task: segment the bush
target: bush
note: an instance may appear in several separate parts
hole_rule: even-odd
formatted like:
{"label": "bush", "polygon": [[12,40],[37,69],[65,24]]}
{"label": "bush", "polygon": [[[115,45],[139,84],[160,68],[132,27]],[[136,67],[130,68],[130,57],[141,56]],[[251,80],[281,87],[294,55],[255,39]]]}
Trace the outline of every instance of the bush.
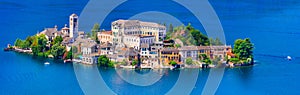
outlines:
{"label": "bush", "polygon": [[193,64],[193,62],[192,58],[187,58],[186,60],[186,64],[189,65]]}
{"label": "bush", "polygon": [[177,63],[177,62],[173,60],[169,62],[169,65],[175,66]]}
{"label": "bush", "polygon": [[239,61],[239,59],[237,58],[230,58],[230,60],[229,61],[234,63],[238,63]]}

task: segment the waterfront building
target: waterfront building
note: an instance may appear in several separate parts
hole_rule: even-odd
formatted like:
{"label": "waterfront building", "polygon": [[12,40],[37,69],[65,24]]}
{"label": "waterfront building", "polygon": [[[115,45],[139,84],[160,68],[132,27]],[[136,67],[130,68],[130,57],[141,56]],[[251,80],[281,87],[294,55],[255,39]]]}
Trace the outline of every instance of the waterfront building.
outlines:
{"label": "waterfront building", "polygon": [[137,20],[118,20],[113,22],[112,23],[111,27],[113,39],[113,44],[117,45],[115,44],[123,43],[123,39],[124,35],[134,35],[149,36],[153,36],[155,37],[155,41],[163,40],[165,38],[166,34],[166,27],[157,23],[149,22],[145,22]]}
{"label": "waterfront building", "polygon": [[81,45],[81,52],[83,55],[87,55],[95,53],[98,53],[98,45],[93,41],[88,41],[87,43],[83,43],[79,44]]}
{"label": "waterfront building", "polygon": [[99,38],[100,43],[112,43],[113,38],[112,33],[112,31],[106,31],[102,32],[98,32],[97,34],[98,40]]}
{"label": "waterfront building", "polygon": [[221,59],[225,59],[226,56],[228,51],[231,50],[231,46],[225,46],[227,45],[223,46],[210,46],[211,50],[210,54],[211,52],[211,59],[220,58]]}
{"label": "waterfront building", "polygon": [[97,59],[99,56],[100,55],[98,51],[99,47],[96,43],[96,42],[90,39],[79,39],[81,40],[76,40],[76,44],[77,44],[80,50],[81,55],[82,53],[82,57],[81,59],[83,63],[88,64],[95,64],[97,63]]}
{"label": "waterfront building", "polygon": [[144,43],[142,44],[141,45],[140,54],[142,59],[145,59],[150,58],[150,48],[149,44]]}
{"label": "waterfront building", "polygon": [[71,14],[69,18],[69,25],[70,29],[69,27],[70,34],[69,37],[76,39],[78,35],[78,16],[75,14]]}
{"label": "waterfront building", "polygon": [[122,62],[124,60],[128,62],[132,62],[134,60],[138,60],[139,58],[138,59],[139,52],[137,51],[133,48],[123,48],[121,52],[120,50],[117,54],[117,60],[118,62]]}
{"label": "waterfront building", "polygon": [[199,52],[198,50],[198,55],[205,54],[211,59],[221,58],[219,59],[224,60],[227,55],[228,55],[228,51],[232,50],[231,49],[231,46],[223,45],[225,46],[198,46]]}
{"label": "waterfront building", "polygon": [[199,51],[201,50],[197,47],[199,46],[183,46],[179,48],[178,47],[179,53],[181,56],[182,63],[183,62],[185,62],[187,58],[191,58],[191,59],[196,61],[197,60],[199,59],[198,51]]}
{"label": "waterfront building", "polygon": [[100,55],[112,55],[114,53],[113,49],[114,49],[111,43],[102,43],[100,46]]}
{"label": "waterfront building", "polygon": [[82,56],[81,61],[82,63],[87,64],[97,64],[99,56],[101,55],[95,53],[93,54],[91,54]]}
{"label": "waterfront building", "polygon": [[129,35],[125,35],[123,38],[123,42],[125,45],[125,46],[130,48],[131,47],[132,47],[137,50],[139,50],[142,43],[143,44],[153,44],[155,39],[155,37],[153,36],[142,36],[138,35],[140,36]]}
{"label": "waterfront building", "polygon": [[159,55],[160,63],[161,63],[166,66],[168,66],[170,61],[172,61],[172,60],[176,62],[178,63],[176,64],[181,64],[181,54],[180,56],[179,51],[178,49],[169,47],[170,48],[162,48],[159,53]]}
{"label": "waterfront building", "polygon": [[149,44],[142,44],[141,47],[140,53],[141,57],[142,67],[144,64],[144,68],[146,66],[150,67],[148,66],[155,68],[160,68],[161,66],[159,62],[159,58],[158,53],[159,55],[159,49],[163,48],[161,47],[163,46],[159,44],[161,43],[155,43],[157,44],[153,44],[151,47]]}

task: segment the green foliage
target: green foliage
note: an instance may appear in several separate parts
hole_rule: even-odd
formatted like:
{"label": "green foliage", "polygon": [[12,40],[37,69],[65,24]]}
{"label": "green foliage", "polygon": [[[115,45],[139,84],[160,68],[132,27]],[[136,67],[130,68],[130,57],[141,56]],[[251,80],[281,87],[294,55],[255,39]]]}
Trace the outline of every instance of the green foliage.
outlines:
{"label": "green foliage", "polygon": [[186,64],[190,65],[194,63],[193,62],[192,58],[187,58],[186,60]]}
{"label": "green foliage", "polygon": [[168,63],[173,66],[177,64],[177,62],[173,60]]}
{"label": "green foliage", "polygon": [[203,45],[201,46],[206,46],[210,45],[210,43],[208,37],[200,32],[200,31],[191,26],[190,22],[187,27],[186,25],[186,29],[188,32],[189,30],[195,40],[197,46]]}
{"label": "green foliage", "polygon": [[239,59],[237,58],[230,58],[230,60],[229,61],[234,63],[238,63],[239,61]]}
{"label": "green foliage", "polygon": [[65,59],[73,59],[73,55],[72,57],[73,53],[73,49],[71,47],[70,51],[67,52],[67,57],[66,55]]}
{"label": "green foliage", "polygon": [[15,46],[21,48],[23,44],[23,41],[22,40],[18,38],[18,40],[17,38],[14,44]]}
{"label": "green foliage", "polygon": [[241,39],[237,39],[234,44],[234,46],[233,53],[237,55],[237,58],[241,60],[247,60],[249,58],[253,58],[253,52],[254,46],[251,42],[249,38],[247,38],[243,40]]}
{"label": "green foliage", "polygon": [[92,39],[98,41],[96,40],[97,38],[97,33],[100,32],[100,26],[97,22],[96,25],[95,23],[91,31],[92,33],[91,37]]}
{"label": "green foliage", "polygon": [[172,24],[170,24],[168,30],[168,32],[173,32],[173,28],[174,28]]}
{"label": "green foliage", "polygon": [[91,37],[91,33],[86,33],[86,35],[89,39]]}
{"label": "green foliage", "polygon": [[180,48],[182,46],[179,44],[175,44],[176,49],[177,48]]}
{"label": "green foliage", "polygon": [[167,34],[165,39],[168,40],[172,39],[171,38],[171,35],[169,34],[170,35]]}
{"label": "green foliage", "polygon": [[206,54],[200,54],[199,56],[200,60],[203,60],[208,58]]}
{"label": "green foliage", "polygon": [[110,61],[108,65],[108,67],[114,67],[114,63],[115,65],[116,63],[112,61]]}
{"label": "green foliage", "polygon": [[98,65],[102,67],[114,67],[114,63],[110,61],[108,57],[105,55],[101,55],[100,57],[99,55],[98,61]]}
{"label": "green foliage", "polygon": [[212,62],[209,57],[205,54],[200,54],[202,55],[199,55],[201,62],[208,63],[206,64],[211,64]]}
{"label": "green foliage", "polygon": [[33,56],[38,56],[39,50],[38,46],[32,46],[31,50],[32,49]]}
{"label": "green foliage", "polygon": [[45,57],[45,54],[43,52],[39,52],[37,56],[41,57]]}
{"label": "green foliage", "polygon": [[100,44],[100,42],[97,36],[95,38],[96,43],[99,44]]}
{"label": "green foliage", "polygon": [[25,41],[30,44],[29,45],[28,47],[30,47],[31,43],[32,45],[35,38],[34,36],[28,36]]}
{"label": "green foliage", "polygon": [[224,45],[220,40],[219,38],[214,39],[210,38],[209,37],[210,44],[213,45]]}
{"label": "green foliage", "polygon": [[57,43],[58,44],[54,44],[51,48],[51,53],[54,57],[55,58],[57,59],[62,57],[65,51],[66,51],[64,46],[61,45]]}
{"label": "green foliage", "polygon": [[192,45],[199,46],[201,45],[206,46],[210,45],[210,42],[207,36],[203,34],[198,30],[194,28],[193,28],[191,24],[188,24],[186,27],[182,25],[182,26],[175,27],[173,31],[168,31],[167,34],[166,39],[180,39],[184,44],[185,45]]}
{"label": "green foliage", "polygon": [[134,66],[138,64],[138,59],[137,61],[136,59],[132,61],[131,65]]}
{"label": "green foliage", "polygon": [[52,43],[53,45],[56,44],[61,44],[61,43],[63,40],[64,39],[60,36],[58,36],[54,38]]}
{"label": "green foliage", "polygon": [[76,46],[72,46],[71,49],[73,53],[78,53],[78,48]]}
{"label": "green foliage", "polygon": [[209,59],[200,60],[203,62],[207,64],[212,64],[212,61],[208,58]]}
{"label": "green foliage", "polygon": [[48,57],[48,55],[51,55],[51,51],[49,50],[44,53],[44,57]]}
{"label": "green foliage", "polygon": [[44,34],[37,36],[33,36],[31,37],[32,41],[31,39],[32,44],[30,45],[32,49],[32,52],[34,56],[39,56],[43,55],[39,52],[44,52],[46,50],[47,40]]}
{"label": "green foliage", "polygon": [[47,40],[44,34],[43,34],[37,37],[37,44],[39,48],[40,51],[41,49],[41,52],[44,52],[46,48],[47,42]]}

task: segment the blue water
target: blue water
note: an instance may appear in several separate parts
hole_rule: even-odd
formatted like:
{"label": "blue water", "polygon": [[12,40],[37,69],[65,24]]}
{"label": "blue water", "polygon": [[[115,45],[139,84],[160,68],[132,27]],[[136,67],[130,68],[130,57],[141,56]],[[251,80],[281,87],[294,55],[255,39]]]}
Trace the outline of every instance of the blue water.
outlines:
{"label": "blue water", "polygon": [[[267,0],[263,1],[257,0],[233,0],[229,1],[221,0],[209,0],[218,15],[223,26],[226,37],[226,43],[232,45],[235,39],[249,37],[255,45],[254,56],[258,62],[255,66],[242,68],[226,69],[222,81],[217,90],[216,94],[300,94],[298,90],[300,86],[299,82],[300,78],[299,74],[300,60],[300,11],[300,1],[294,0]],[[84,94],[77,82],[72,65],[73,64],[64,64],[60,61],[56,61],[49,59],[35,58],[27,55],[10,52],[3,52],[1,49],[0,54],[1,61],[0,64],[0,94],[60,94],[67,95]],[[0,25],[1,31],[0,40],[0,46],[4,47],[9,43],[13,43],[16,38],[20,38],[24,39],[29,35],[33,35],[47,27],[53,27],[55,24],[61,27],[68,22],[68,16],[72,13],[80,14],[81,11],[87,3],[87,0],[1,0],[0,3]],[[148,5],[142,5],[142,0],[130,0],[133,7],[126,7],[126,4],[117,8],[107,18],[102,28],[108,30],[111,21],[122,18],[128,18],[138,12],[148,10],[160,10],[171,14],[179,18],[186,24],[190,22],[202,31],[204,31],[200,23],[196,21],[194,17],[185,9],[181,9],[179,5],[170,1],[154,0],[153,3],[147,2]],[[163,94],[169,90],[174,84],[178,76],[179,71],[167,71],[159,82],[149,87],[139,87],[128,83],[119,78],[113,69],[108,69],[106,74],[102,72],[104,79],[112,90],[118,94],[133,94],[142,90],[146,90],[144,94]],[[201,94],[202,90],[207,78],[209,71],[205,70],[200,70],[197,83],[191,94]],[[285,57],[289,55],[295,60],[290,61],[286,61]],[[48,67],[42,64],[47,61],[51,63]],[[148,7],[150,5],[153,7]]]}

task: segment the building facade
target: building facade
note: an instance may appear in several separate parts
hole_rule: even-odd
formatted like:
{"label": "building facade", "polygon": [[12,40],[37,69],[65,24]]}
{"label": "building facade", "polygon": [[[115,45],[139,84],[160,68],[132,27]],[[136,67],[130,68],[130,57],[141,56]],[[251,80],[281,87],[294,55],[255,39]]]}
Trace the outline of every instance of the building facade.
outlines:
{"label": "building facade", "polygon": [[182,63],[183,61],[184,63],[187,58],[191,58],[193,60],[198,60],[199,59],[199,55],[198,54],[199,50],[198,46],[183,46],[179,48],[178,47],[179,53],[181,56]]}
{"label": "building facade", "polygon": [[101,43],[112,43],[113,40],[112,31],[105,31],[103,32],[98,32],[98,34],[97,35],[100,42]]}
{"label": "building facade", "polygon": [[174,61],[178,63],[176,64],[181,64],[181,55],[179,54],[179,50],[175,48],[162,48],[159,53],[159,55],[160,63],[161,63],[166,66],[169,66],[169,62],[172,61]]}
{"label": "building facade", "polygon": [[112,30],[113,42],[115,44],[122,43],[124,35],[134,35],[149,36],[153,36],[155,37],[155,41],[159,41],[160,39],[164,39],[166,35],[166,27],[157,23],[149,22],[144,22],[137,20],[119,20],[112,22],[111,29]]}

